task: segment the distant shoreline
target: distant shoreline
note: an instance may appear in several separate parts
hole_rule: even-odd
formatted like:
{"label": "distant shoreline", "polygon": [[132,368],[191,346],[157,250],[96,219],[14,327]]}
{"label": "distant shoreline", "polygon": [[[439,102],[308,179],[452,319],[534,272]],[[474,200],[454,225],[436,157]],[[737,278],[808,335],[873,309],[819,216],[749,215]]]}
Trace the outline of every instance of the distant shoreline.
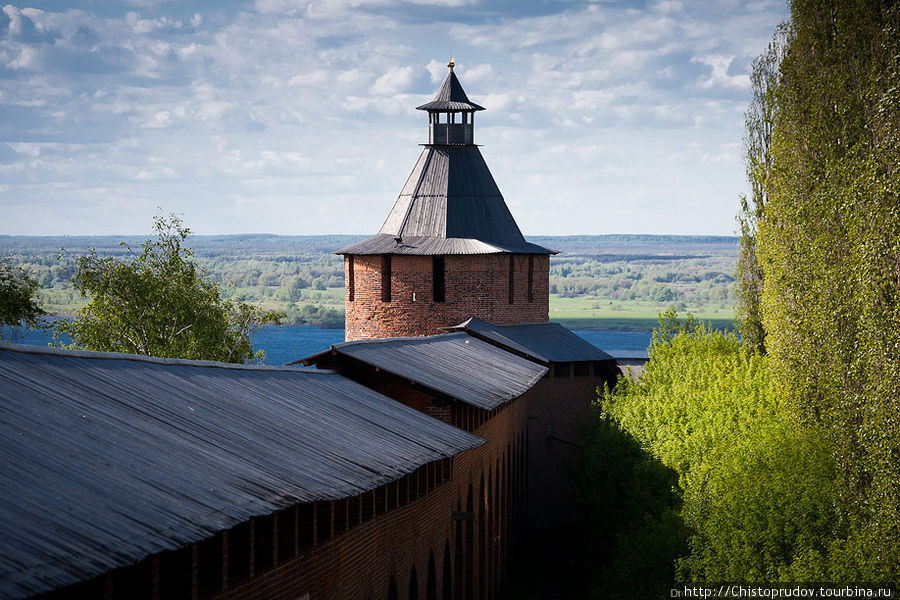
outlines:
{"label": "distant shoreline", "polygon": [[[651,332],[658,327],[658,319],[636,318],[551,318],[550,322],[558,323],[572,330],[601,331],[614,331]],[[730,319],[699,319],[709,324],[713,329],[734,330],[734,321]],[[50,320],[59,319],[74,318],[75,314],[61,313],[46,315]],[[293,326],[312,327],[320,329],[341,329],[344,327],[325,327],[314,324],[291,324],[285,325]]]}
{"label": "distant shoreline", "polygon": [[[658,326],[657,314],[674,305],[683,316],[689,311],[717,329],[733,329],[734,272],[736,268],[738,237],[720,236],[627,234],[533,236],[528,239],[561,252],[551,259],[549,274],[549,319],[573,330],[637,332],[649,332]],[[192,235],[189,245],[205,277],[219,286],[224,299],[251,303],[286,314],[283,324],[342,328],[345,299],[343,259],[333,251],[362,237],[347,235],[286,236],[255,234],[228,235]],[[70,318],[89,301],[70,285],[77,257],[92,248],[102,257],[122,257],[128,250],[119,243],[122,239],[134,250],[145,240],[140,236],[0,236],[0,253],[10,256],[40,283],[40,300],[45,309],[61,318]]]}
{"label": "distant shoreline", "polygon": [[[658,319],[642,318],[599,318],[551,318],[549,321],[558,323],[572,330],[584,330],[591,331],[595,330],[616,331],[651,332],[659,326]],[[735,329],[734,320],[727,318],[715,319],[699,318],[713,329],[719,329],[729,331]]]}

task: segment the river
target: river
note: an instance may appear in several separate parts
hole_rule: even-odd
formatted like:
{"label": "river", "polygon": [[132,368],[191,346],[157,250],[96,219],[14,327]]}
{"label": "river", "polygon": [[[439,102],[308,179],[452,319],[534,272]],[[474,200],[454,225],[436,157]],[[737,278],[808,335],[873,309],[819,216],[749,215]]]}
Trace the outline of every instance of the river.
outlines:
{"label": "river", "polygon": [[[260,330],[253,338],[254,348],[265,350],[267,357],[264,364],[273,365],[281,365],[328,349],[331,345],[344,342],[344,329],[324,329],[308,326],[289,325],[280,327],[268,326]],[[645,355],[651,339],[650,332],[637,332],[602,330],[576,330],[575,333],[600,348],[617,357],[623,357]],[[3,331],[4,341],[43,346],[47,345],[52,339],[48,331],[4,327]]]}

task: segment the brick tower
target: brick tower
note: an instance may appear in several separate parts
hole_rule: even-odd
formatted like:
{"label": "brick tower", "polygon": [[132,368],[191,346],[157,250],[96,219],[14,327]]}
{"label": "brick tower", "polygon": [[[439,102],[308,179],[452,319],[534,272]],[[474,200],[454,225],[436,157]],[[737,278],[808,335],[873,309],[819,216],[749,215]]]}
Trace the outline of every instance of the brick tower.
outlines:
{"label": "brick tower", "polygon": [[376,235],[335,252],[344,256],[345,272],[346,340],[429,335],[474,317],[497,324],[547,322],[549,310],[549,256],[553,251],[525,240],[510,212],[474,140],[474,114],[484,108],[469,100],[453,70],[454,62],[451,57],[448,74],[433,101],[416,108],[428,112],[429,132],[428,141],[393,207]]}

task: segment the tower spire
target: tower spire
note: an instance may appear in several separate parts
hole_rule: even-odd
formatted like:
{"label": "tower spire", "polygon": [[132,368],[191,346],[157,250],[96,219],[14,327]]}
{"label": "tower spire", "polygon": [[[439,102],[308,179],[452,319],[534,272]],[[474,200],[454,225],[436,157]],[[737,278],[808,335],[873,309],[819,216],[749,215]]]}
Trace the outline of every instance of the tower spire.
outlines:
{"label": "tower spire", "polygon": [[452,55],[447,65],[449,71],[443,83],[431,102],[417,107],[417,110],[426,110],[429,115],[429,138],[428,143],[432,145],[474,145],[474,112],[485,109],[470,101],[454,72],[455,59]]}

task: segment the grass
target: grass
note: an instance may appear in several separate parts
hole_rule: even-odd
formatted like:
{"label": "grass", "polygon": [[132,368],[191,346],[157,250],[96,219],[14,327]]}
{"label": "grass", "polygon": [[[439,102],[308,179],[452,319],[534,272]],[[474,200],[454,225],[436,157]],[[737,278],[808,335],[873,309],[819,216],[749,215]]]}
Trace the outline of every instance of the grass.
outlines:
{"label": "grass", "polygon": [[[658,314],[666,310],[670,305],[639,301],[611,301],[601,298],[585,296],[566,298],[554,294],[550,296],[550,320],[572,329],[596,329],[638,331],[650,331],[658,325]],[[720,329],[733,329],[734,312],[731,307],[718,305],[688,306],[678,306],[679,313],[684,314],[688,312]]]}

